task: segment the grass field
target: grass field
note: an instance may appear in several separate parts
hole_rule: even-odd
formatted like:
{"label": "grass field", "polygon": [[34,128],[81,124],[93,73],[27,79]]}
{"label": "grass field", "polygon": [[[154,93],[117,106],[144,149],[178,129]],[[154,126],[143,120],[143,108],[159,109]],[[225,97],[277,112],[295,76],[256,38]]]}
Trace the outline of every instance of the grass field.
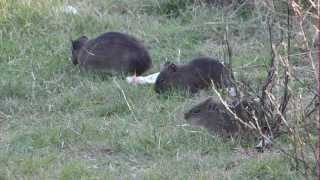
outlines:
{"label": "grass field", "polygon": [[[186,123],[180,114],[200,97],[187,98],[179,95],[172,95],[167,98],[156,96],[152,86],[132,86],[120,78],[103,78],[82,72],[69,61],[70,53],[70,40],[84,34],[93,37],[107,31],[117,31],[129,33],[144,41],[149,50],[153,60],[153,68],[146,74],[159,71],[162,64],[167,60],[181,63],[201,55],[216,57],[223,60],[225,52],[223,43],[224,29],[224,17],[221,9],[202,6],[187,6],[174,12],[180,12],[168,18],[166,8],[161,6],[157,0],[94,0],[71,0],[0,0],[0,179],[301,179],[301,175],[292,169],[288,159],[275,150],[268,153],[245,153],[245,148],[254,146],[254,141],[245,142],[212,136],[205,130],[183,125]],[[229,13],[230,33],[230,42],[233,49],[235,70],[245,64],[266,65],[269,59],[269,54],[266,28],[255,15],[248,18],[243,12]],[[245,77],[253,79],[258,84],[266,75],[265,71],[255,68],[242,72]],[[78,14],[65,13],[62,8],[69,4],[78,9]]]}

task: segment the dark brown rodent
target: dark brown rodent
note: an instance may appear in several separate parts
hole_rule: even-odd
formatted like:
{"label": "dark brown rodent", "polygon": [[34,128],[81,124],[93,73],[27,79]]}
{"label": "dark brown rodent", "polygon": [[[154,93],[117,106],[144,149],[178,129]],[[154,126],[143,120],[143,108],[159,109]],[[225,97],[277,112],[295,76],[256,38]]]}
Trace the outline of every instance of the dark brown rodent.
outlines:
{"label": "dark brown rodent", "polygon": [[152,63],[151,59],[148,52],[143,45],[143,44],[133,37],[129,35],[123,33],[115,32],[107,32],[93,39],[89,40],[89,38],[85,36],[82,36],[76,40],[72,41],[72,49],[71,47],[72,55],[72,62],[74,65],[78,64],[86,69],[95,70],[100,72],[104,72],[114,74],[114,73],[129,74],[135,74],[140,75],[146,71],[151,67]]}
{"label": "dark brown rodent", "polygon": [[211,87],[213,80],[213,82],[217,88],[227,87],[231,86],[231,82],[229,77],[229,72],[224,65],[217,60],[207,57],[203,57],[194,59],[187,64],[183,65],[177,65],[173,63],[169,63],[169,62],[164,65],[164,69],[162,70],[157,78],[155,85],[155,90],[158,94],[169,90],[176,89],[182,89],[192,93],[197,93],[201,89],[205,89]]}
{"label": "dark brown rodent", "polygon": [[[193,107],[189,111],[185,112],[184,117],[190,124],[203,127],[209,130],[210,132],[218,134],[223,136],[227,136],[236,134],[242,130],[246,128],[236,120],[234,116],[227,109],[221,102],[216,102],[213,98],[209,98],[204,101]],[[259,106],[257,102],[253,101],[246,100],[242,100],[236,104],[227,106],[240,118],[245,122],[251,121],[255,125],[255,117],[263,128],[265,123],[264,118],[263,111],[259,109]]]}

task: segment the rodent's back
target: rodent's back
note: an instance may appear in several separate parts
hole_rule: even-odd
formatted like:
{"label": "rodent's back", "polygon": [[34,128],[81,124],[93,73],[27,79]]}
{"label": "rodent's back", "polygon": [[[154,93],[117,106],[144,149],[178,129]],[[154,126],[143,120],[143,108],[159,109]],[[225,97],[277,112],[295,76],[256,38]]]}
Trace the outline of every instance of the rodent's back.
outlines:
{"label": "rodent's back", "polygon": [[189,64],[182,65],[181,64],[177,70],[177,77],[178,77],[174,83],[181,87],[183,87],[188,90],[192,93],[196,93],[198,90],[203,89],[204,89],[210,86],[210,81],[209,83],[208,77],[205,71],[201,68],[197,66],[193,66],[195,65],[191,63],[187,63]]}
{"label": "rodent's back", "polygon": [[224,106],[222,103],[217,103],[217,109],[214,111],[209,111],[205,112],[198,117],[199,118],[204,122],[204,126],[210,131],[212,131],[224,134],[225,133],[231,134],[237,132],[238,132],[238,130],[235,119],[228,111]]}
{"label": "rodent's back", "polygon": [[190,66],[194,66],[194,69],[196,69],[200,72],[200,76],[207,82],[205,83],[211,83],[211,79],[217,87],[220,88],[222,84],[222,82],[221,82],[224,69],[225,68],[223,64],[222,63],[215,59],[206,57],[201,57],[203,58],[197,58],[190,62]]}
{"label": "rodent's back", "polygon": [[194,84],[200,88],[198,89],[202,89],[210,87],[212,84],[211,79],[215,85],[219,88],[221,87],[221,78],[224,66],[217,60],[212,58],[204,57],[200,57],[202,58],[198,58],[194,59],[188,64],[183,69],[190,71],[189,73],[190,79],[189,83]]}
{"label": "rodent's back", "polygon": [[133,37],[129,35],[123,33],[115,32],[106,32],[91,40],[87,43],[87,48],[89,48],[93,49],[97,51],[106,49],[106,47],[120,46],[129,48],[133,50],[137,50],[143,47],[139,41]]}
{"label": "rodent's back", "polygon": [[224,67],[219,61],[212,58],[205,57],[201,57],[192,60],[188,63],[183,65],[176,65],[171,62],[171,65],[162,70],[160,74],[157,79],[155,87],[157,92],[161,89],[165,89],[180,88],[190,91],[192,93],[196,93],[201,89],[205,89],[209,88],[212,84],[211,79],[215,85],[219,88],[221,88],[223,71]]}
{"label": "rodent's back", "polygon": [[80,64],[91,67],[95,69],[102,69],[125,72],[135,73],[139,75],[151,67],[151,59],[148,52],[140,42],[133,37],[129,35],[117,32],[108,32],[88,41],[85,45],[80,55]]}

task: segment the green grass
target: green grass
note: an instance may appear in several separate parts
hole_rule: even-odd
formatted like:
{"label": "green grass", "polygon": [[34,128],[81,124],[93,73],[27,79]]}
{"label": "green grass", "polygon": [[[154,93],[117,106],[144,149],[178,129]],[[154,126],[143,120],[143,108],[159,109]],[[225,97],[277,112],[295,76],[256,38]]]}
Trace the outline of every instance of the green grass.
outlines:
{"label": "green grass", "polygon": [[[105,31],[116,31],[127,32],[143,40],[150,51],[154,64],[149,73],[159,71],[161,64],[167,60],[178,62],[187,61],[200,55],[209,55],[223,60],[224,54],[222,41],[224,32],[222,23],[223,15],[220,10],[200,5],[194,8],[188,3],[184,4],[178,13],[171,14],[178,9],[171,1],[160,1],[160,7],[157,0],[132,1],[98,0],[94,1],[84,0],[80,1],[28,0],[0,0],[0,156],[0,179],[213,179],[287,179],[299,179],[297,173],[290,169],[289,162],[280,155],[266,155],[265,160],[261,160],[259,156],[241,159],[237,165],[226,171],[227,166],[240,158],[235,156],[234,148],[241,145],[240,141],[213,137],[204,130],[190,127],[178,126],[186,123],[181,115],[190,99],[180,95],[172,95],[166,98],[156,96],[152,86],[130,86],[121,78],[104,78],[82,72],[69,61],[70,51],[70,38],[74,39],[83,34],[93,37]],[[235,17],[231,19],[231,30],[230,41],[234,49],[235,66],[239,67],[256,59],[253,64],[264,64],[269,57],[265,47],[257,41],[264,38],[254,35],[248,36],[245,26],[239,32],[237,22],[242,20]],[[68,2],[79,9],[78,15],[64,13],[58,10]],[[258,70],[254,72],[244,71],[246,78],[258,80],[267,75]],[[120,85],[126,96],[122,94],[116,83]]]}

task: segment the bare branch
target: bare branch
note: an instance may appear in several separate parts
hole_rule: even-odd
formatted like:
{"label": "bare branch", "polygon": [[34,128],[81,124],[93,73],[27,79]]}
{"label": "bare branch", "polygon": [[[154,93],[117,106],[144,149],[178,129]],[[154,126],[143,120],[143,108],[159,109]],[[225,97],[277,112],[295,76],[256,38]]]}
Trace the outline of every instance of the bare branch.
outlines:
{"label": "bare branch", "polygon": [[264,105],[266,96],[266,92],[268,88],[269,87],[271,92],[272,87],[269,86],[271,85],[272,85],[275,75],[275,69],[276,71],[275,62],[275,54],[273,45],[272,40],[272,29],[270,23],[270,17],[267,22],[269,34],[269,40],[271,52],[271,58],[269,67],[268,72],[268,74],[265,82],[262,88],[261,103],[263,105]]}

